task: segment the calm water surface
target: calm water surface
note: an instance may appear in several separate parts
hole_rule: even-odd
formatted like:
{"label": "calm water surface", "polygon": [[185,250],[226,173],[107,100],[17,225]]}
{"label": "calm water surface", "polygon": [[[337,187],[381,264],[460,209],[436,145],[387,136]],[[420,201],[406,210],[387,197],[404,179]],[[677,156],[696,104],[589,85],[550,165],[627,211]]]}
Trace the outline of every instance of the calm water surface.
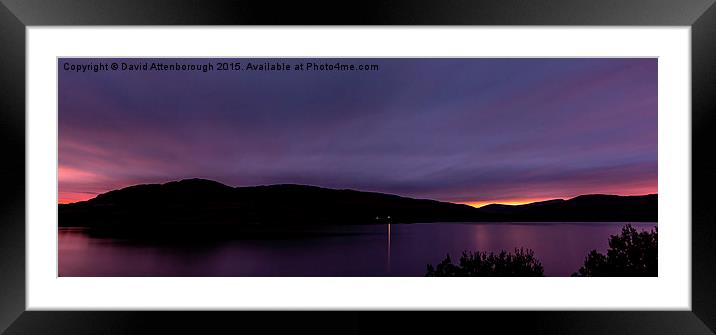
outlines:
{"label": "calm water surface", "polygon": [[[609,235],[618,234],[625,223],[443,223],[332,227],[331,234],[275,239],[245,239],[228,237],[187,241],[122,239],[90,236],[85,230],[77,228],[59,228],[59,276],[424,276],[427,264],[437,264],[449,253],[455,263],[463,250],[498,251],[523,247],[533,249],[537,258],[542,262],[547,276],[568,276],[579,268],[588,252],[593,249],[603,252],[608,248]],[[639,230],[648,230],[655,227],[657,223],[631,223]]]}

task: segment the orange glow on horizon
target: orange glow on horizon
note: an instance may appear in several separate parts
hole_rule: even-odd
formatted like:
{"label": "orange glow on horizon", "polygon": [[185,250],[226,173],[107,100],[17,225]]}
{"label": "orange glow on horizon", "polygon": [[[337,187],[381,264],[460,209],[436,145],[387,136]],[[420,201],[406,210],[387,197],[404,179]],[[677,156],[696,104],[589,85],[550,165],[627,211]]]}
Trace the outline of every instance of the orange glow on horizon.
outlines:
{"label": "orange glow on horizon", "polygon": [[521,205],[536,202],[556,199],[558,198],[530,198],[526,199],[515,199],[493,200],[482,201],[464,202],[456,202],[459,204],[463,204],[478,208],[488,205],[492,204],[513,205]]}
{"label": "orange glow on horizon", "polygon": [[67,204],[76,202],[85,201],[93,198],[97,195],[93,194],[84,193],[64,192],[59,192],[58,197],[58,204]]}
{"label": "orange glow on horizon", "polygon": [[[477,208],[492,204],[511,205],[520,205],[527,204],[535,202],[546,201],[550,200],[561,199],[568,200],[579,195],[573,195],[575,196],[553,197],[529,198],[503,199],[492,200],[476,201],[470,201],[456,202],[454,203],[468,205]],[[656,191],[652,192],[625,193],[620,194],[616,193],[584,193],[584,195],[589,194],[605,194],[625,196],[638,196],[652,194],[659,194]]]}
{"label": "orange glow on horizon", "polygon": [[89,188],[84,191],[77,191],[78,187],[72,187],[68,190],[67,184],[78,184],[85,185],[103,181],[104,178],[100,175],[94,172],[62,165],[59,165],[57,174],[58,178],[58,186],[59,190],[58,195],[58,204],[65,204],[88,200],[95,197],[97,193],[89,192]]}

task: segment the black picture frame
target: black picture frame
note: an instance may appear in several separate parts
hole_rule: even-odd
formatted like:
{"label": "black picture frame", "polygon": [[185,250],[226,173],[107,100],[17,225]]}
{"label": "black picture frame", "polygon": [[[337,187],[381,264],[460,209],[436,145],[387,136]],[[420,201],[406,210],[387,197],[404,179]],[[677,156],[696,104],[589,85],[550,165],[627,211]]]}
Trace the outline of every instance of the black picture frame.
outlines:
{"label": "black picture frame", "polygon": [[[103,1],[95,0],[0,0],[0,141],[2,148],[0,210],[0,330],[5,334],[59,334],[212,333],[257,331],[266,332],[293,332],[303,328],[312,332],[347,333],[382,331],[449,331],[456,327],[480,331],[492,329],[501,333],[598,334],[716,334],[716,214],[710,194],[716,185],[716,164],[709,158],[712,154],[710,143],[716,143],[716,121],[716,7],[713,0],[674,1],[658,0],[613,0],[591,1],[578,0],[410,1],[291,2],[152,0]],[[692,133],[691,174],[692,284],[691,311],[503,311],[386,313],[373,311],[274,312],[126,311],[26,311],[25,270],[25,52],[26,26],[74,26],[97,25],[506,25],[691,26]]]}

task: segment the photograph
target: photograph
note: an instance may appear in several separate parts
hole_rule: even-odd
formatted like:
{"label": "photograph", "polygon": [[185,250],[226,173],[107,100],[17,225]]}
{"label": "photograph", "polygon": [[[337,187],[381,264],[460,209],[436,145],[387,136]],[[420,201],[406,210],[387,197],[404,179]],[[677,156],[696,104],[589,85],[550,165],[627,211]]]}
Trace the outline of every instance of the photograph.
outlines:
{"label": "photograph", "polygon": [[0,334],[89,334],[224,333],[237,330],[282,334],[306,330],[313,334],[389,332],[455,333],[474,328],[497,329],[504,334],[716,334],[716,262],[713,147],[716,116],[716,0],[671,1],[643,0],[597,4],[587,1],[494,1],[349,3],[341,7],[299,3],[281,5],[242,1],[197,2],[62,0],[0,0],[0,107],[3,144],[3,203],[0,213]]}
{"label": "photograph", "polygon": [[58,58],[58,65],[57,276],[63,277],[658,277],[658,57],[649,58],[183,58]]}

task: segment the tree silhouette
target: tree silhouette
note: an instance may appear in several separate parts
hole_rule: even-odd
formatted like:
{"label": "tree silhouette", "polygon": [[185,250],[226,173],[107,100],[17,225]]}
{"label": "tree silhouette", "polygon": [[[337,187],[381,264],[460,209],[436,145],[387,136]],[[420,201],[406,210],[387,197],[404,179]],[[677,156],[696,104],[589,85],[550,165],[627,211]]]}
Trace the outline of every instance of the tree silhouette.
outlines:
{"label": "tree silhouette", "polygon": [[600,253],[593,249],[585,259],[584,264],[577,272],[572,274],[572,276],[598,276],[619,277],[632,276],[630,277],[651,276],[658,276],[657,247],[657,227],[650,231],[639,232],[629,224],[623,227],[620,235],[611,235],[609,241],[609,248],[606,255]]}
{"label": "tree silhouette", "polygon": [[499,253],[473,252],[463,251],[458,265],[453,264],[449,255],[441,262],[434,267],[428,263],[426,276],[452,277],[459,276],[498,277],[513,277],[518,276],[522,277],[543,276],[543,268],[541,262],[534,257],[534,252],[530,249],[519,248],[514,250],[514,253],[510,253],[503,250]]}

